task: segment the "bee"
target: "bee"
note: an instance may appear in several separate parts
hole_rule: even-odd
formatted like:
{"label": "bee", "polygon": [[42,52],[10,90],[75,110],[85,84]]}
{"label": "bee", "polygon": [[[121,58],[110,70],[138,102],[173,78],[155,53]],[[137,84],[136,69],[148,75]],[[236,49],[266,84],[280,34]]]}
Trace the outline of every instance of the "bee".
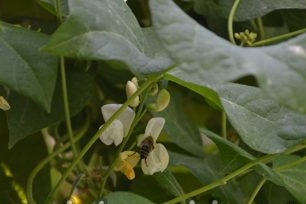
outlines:
{"label": "bee", "polygon": [[141,142],[139,150],[140,158],[141,160],[144,159],[147,166],[147,161],[146,160],[149,154],[154,148],[154,142],[152,137],[150,136],[148,137]]}

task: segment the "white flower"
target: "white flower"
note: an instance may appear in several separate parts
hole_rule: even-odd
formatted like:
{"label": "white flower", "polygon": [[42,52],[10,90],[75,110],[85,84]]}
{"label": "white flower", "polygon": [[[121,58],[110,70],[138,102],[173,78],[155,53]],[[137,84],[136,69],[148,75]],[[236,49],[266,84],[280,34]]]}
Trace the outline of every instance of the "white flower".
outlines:
{"label": "white flower", "polygon": [[[147,146],[146,140],[151,139],[153,140],[153,145],[152,150],[148,153],[147,157],[142,159],[141,162],[141,167],[143,171],[144,174],[151,175],[157,172],[163,172],[166,168],[168,166],[169,160],[169,155],[166,149],[163,144],[157,143],[156,142],[156,141],[164,125],[165,121],[164,119],[160,117],[155,117],[157,118],[152,118],[148,123],[144,134],[140,135],[137,142],[137,146],[141,148],[140,153],[141,155],[143,146],[145,143]],[[148,148],[151,149],[151,147]]]}
{"label": "white flower", "polygon": [[[135,113],[132,109],[128,107],[107,127],[105,131],[101,134],[100,139],[103,143],[107,145],[111,145],[113,142],[116,146],[121,143],[123,139],[128,133],[132,123],[135,117]],[[102,106],[101,110],[103,117],[105,121],[109,120],[109,118],[123,105],[121,104],[109,104]]]}

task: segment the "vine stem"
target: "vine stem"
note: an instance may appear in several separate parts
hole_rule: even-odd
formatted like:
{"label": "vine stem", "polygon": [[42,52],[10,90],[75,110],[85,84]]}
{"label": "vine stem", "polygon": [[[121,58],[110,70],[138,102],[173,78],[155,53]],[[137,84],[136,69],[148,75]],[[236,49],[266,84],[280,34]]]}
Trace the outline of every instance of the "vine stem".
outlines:
{"label": "vine stem", "polygon": [[260,38],[262,41],[265,37],[265,35],[263,26],[262,17],[261,19],[260,17],[256,19],[257,27],[259,32]]}
{"label": "vine stem", "polygon": [[[280,155],[280,154],[275,154],[271,155],[266,155],[262,157],[252,161],[246,164],[240,168],[224,177],[213,182],[207,185],[190,192],[186,194],[180,196],[168,201],[167,201],[162,204],[172,204],[177,203],[183,200],[185,200],[191,197],[196,196],[217,187],[224,185],[230,180],[236,177],[237,176],[242,174],[247,171],[251,168],[259,164],[263,163],[267,163],[271,162],[274,158]],[[290,148],[281,154],[289,154],[303,149],[306,148],[306,143],[304,142],[302,143],[294,146]]]}
{"label": "vine stem", "polygon": [[65,67],[65,62],[63,57],[60,57],[60,69],[61,75],[62,91],[64,108],[66,125],[70,142],[71,144],[72,150],[74,157],[76,157],[78,153],[77,150],[74,140],[70,115],[69,101],[68,97],[67,88],[66,76]]}
{"label": "vine stem", "polygon": [[55,4],[56,2],[56,8],[55,6],[56,9],[57,17],[60,23],[62,22],[62,14],[60,6],[60,1],[62,0],[56,0]]}
{"label": "vine stem", "polygon": [[266,180],[265,178],[261,178],[261,180],[259,182],[256,186],[252,194],[251,195],[251,196],[248,201],[247,204],[252,204],[256,196],[266,181]]}
{"label": "vine stem", "polygon": [[274,37],[259,41],[252,44],[252,46],[258,46],[266,44],[268,44],[278,41],[288,38],[301,34],[306,32],[306,28],[305,28],[303,29],[302,29],[288,33]]}
{"label": "vine stem", "polygon": [[235,1],[231,9],[228,20],[228,30],[229,40],[230,40],[232,44],[236,45],[236,44],[233,33],[233,20],[238,6],[240,2],[240,0],[235,0]]}
{"label": "vine stem", "polygon": [[74,160],[52,190],[47,197],[46,201],[44,202],[47,204],[52,203],[52,201],[59,188],[62,183],[68,176],[73,169],[93,145],[100,136],[105,129],[126,109],[132,100],[139,95],[147,88],[149,87],[149,85],[158,80],[164,75],[162,74],[154,76],[153,76],[146,81],[131,97],[127,99],[127,100],[105,123],[95,134],[88,142],[84,147],[74,159]]}
{"label": "vine stem", "polygon": [[[37,204],[33,196],[33,183],[35,178],[39,171],[41,171],[44,167],[47,164],[56,156],[71,146],[71,143],[66,143],[66,144],[60,147],[56,150],[50,154],[33,169],[28,178],[26,186],[26,193],[27,199],[29,204]],[[79,133],[76,135],[75,140],[76,141],[80,140],[87,130],[89,125],[89,117],[87,117],[87,119],[84,125],[81,129]]]}

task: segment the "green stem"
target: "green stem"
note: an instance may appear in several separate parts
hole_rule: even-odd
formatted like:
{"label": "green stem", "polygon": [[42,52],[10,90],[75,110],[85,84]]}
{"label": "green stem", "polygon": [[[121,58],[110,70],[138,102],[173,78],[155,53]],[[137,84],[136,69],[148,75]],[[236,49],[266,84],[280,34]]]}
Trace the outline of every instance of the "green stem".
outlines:
{"label": "green stem", "polygon": [[236,43],[234,38],[233,25],[233,20],[238,6],[240,2],[240,0],[235,0],[235,1],[231,9],[228,20],[228,32],[229,38],[232,44],[236,45]]}
{"label": "green stem", "polygon": [[276,168],[273,169],[276,171],[280,171],[284,169],[287,169],[300,164],[306,161],[306,156],[303,157],[287,164],[280,166]]}
{"label": "green stem", "polygon": [[[164,204],[173,204],[187,199],[191,197],[196,196],[210,190],[219,186],[225,185],[228,181],[236,177],[237,176],[242,174],[247,171],[251,168],[261,163],[267,163],[271,162],[274,158],[280,155],[281,154],[276,154],[272,155],[266,155],[250,162],[233,172],[224,177],[213,182],[207,185],[188,193],[181,196],[177,197],[176,198],[163,203]],[[283,154],[290,154],[294,152],[299,151],[305,148],[306,148],[306,145],[304,141],[303,143],[296,145],[282,153]]]}
{"label": "green stem", "polygon": [[162,204],[173,204],[189,198],[203,193],[219,186],[225,185],[228,181],[239,175],[252,167],[257,165],[261,163],[264,163],[271,160],[274,156],[275,155],[267,155],[265,156],[260,158],[251,162],[250,162],[237,170],[228,175],[209,184],[205,186],[188,193],[171,200],[164,203]]}
{"label": "green stem", "polygon": [[150,86],[149,85],[158,80],[164,75],[162,74],[154,76],[153,76],[146,81],[126,102],[115,112],[95,134],[88,142],[80,152],[66,171],[62,176],[60,180],[59,180],[54,188],[49,194],[45,202],[47,204],[52,203],[52,201],[59,188],[62,183],[68,176],[73,169],[93,145],[100,136],[105,129],[126,109],[131,101],[146,89]]}
{"label": "green stem", "polygon": [[266,181],[265,177],[264,179],[263,177],[256,186],[252,194],[251,195],[251,196],[248,201],[247,204],[252,204],[256,196]]}
{"label": "green stem", "polygon": [[257,27],[259,32],[260,38],[262,41],[265,37],[263,25],[262,18],[257,18],[256,21],[258,26]]}
{"label": "green stem", "polygon": [[222,113],[222,122],[221,120],[222,124],[222,128],[221,126],[222,130],[222,136],[223,138],[227,138],[227,118],[226,113],[224,110]]}
{"label": "green stem", "polygon": [[[36,204],[36,203],[33,197],[33,183],[36,176],[44,167],[47,164],[56,156],[71,146],[71,143],[66,143],[66,144],[60,147],[50,154],[33,169],[28,178],[26,186],[26,193],[28,201],[29,204]],[[89,125],[89,117],[87,117],[87,119],[84,125],[81,129],[79,133],[76,135],[75,140],[76,141],[80,140],[87,130]]]}
{"label": "green stem", "polygon": [[259,41],[252,44],[252,46],[258,46],[267,44],[271,44],[271,43],[279,41],[295,36],[303,33],[306,32],[306,28],[305,28],[303,29],[302,29],[292,32],[281,35],[274,37]]}
{"label": "green stem", "polygon": [[62,89],[64,108],[66,125],[70,142],[71,143],[72,151],[75,158],[78,154],[76,146],[74,142],[74,138],[72,128],[70,116],[69,100],[68,99],[67,86],[65,69],[64,58],[62,57],[60,57],[60,67],[61,77]]}
{"label": "green stem", "polygon": [[61,24],[62,20],[62,15],[61,11],[60,2],[62,0],[56,0],[56,3],[55,1],[56,4],[55,6],[56,10],[57,18]]}

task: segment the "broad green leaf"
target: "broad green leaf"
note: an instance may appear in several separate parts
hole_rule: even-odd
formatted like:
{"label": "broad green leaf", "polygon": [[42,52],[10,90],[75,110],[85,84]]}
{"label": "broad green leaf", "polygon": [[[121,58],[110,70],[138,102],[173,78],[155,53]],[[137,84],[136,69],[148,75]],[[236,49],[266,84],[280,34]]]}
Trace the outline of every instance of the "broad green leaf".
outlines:
{"label": "broad green leaf", "polygon": [[79,0],[69,1],[70,14],[67,19],[59,28],[51,38],[49,42],[43,49],[49,53],[76,58],[103,60],[117,60],[126,64],[133,73],[138,74],[146,74],[161,71],[170,65],[170,60],[166,57],[157,55],[150,56],[153,51],[147,50],[150,43],[146,42],[151,40],[151,38],[145,38],[144,34],[132,12],[123,0],[93,0],[85,1]]}
{"label": "broad green leaf", "polygon": [[[51,124],[64,119],[64,114],[63,101],[61,89],[61,85],[60,81],[58,81],[54,96],[52,103],[51,111],[52,112],[48,113],[26,98],[16,94],[12,94],[9,98],[11,102],[11,110],[7,113],[8,119],[8,124],[10,132],[9,149],[18,142],[27,136]],[[76,70],[70,70],[67,74],[67,82],[68,96],[70,107],[70,112],[72,116],[80,112],[82,108],[86,105],[92,96],[94,90],[92,82],[89,76],[85,73]]]}
{"label": "broad green leaf", "polygon": [[[221,157],[224,163],[222,170],[224,174],[230,173],[248,163],[256,159],[256,157],[255,157],[237,145],[236,145],[222,137],[217,135],[210,131],[205,129],[200,129],[200,131],[206,135],[215,142],[218,147],[219,151],[220,151]],[[260,164],[255,167],[255,169],[259,175],[263,176],[274,183],[279,185],[282,183],[280,179],[271,168],[264,164]]]}
{"label": "broad green leaf", "polygon": [[153,176],[154,178],[164,190],[168,192],[175,197],[179,196],[184,194],[184,192],[182,188],[174,176],[170,171],[166,170],[166,171],[159,173],[154,174]]}
{"label": "broad green leaf", "polygon": [[[298,156],[290,155],[285,155],[287,156],[282,156],[277,158],[273,163],[273,167],[275,171],[281,178],[283,180],[284,186],[294,197],[302,203],[306,203],[306,179],[305,181],[306,173],[306,163],[304,158],[302,161],[302,158]],[[293,164],[299,160],[302,162],[290,166],[289,164]]]}
{"label": "broad green leaf", "polygon": [[247,75],[254,75],[262,88],[270,95],[281,103],[299,112],[306,112],[306,94],[304,94],[306,89],[306,71],[303,66],[306,62],[306,33],[289,41],[274,46],[259,48],[244,48],[235,46],[215,35],[197,23],[180,10],[172,1],[152,0],[151,3],[153,22],[154,27],[159,38],[162,44],[178,67],[168,73],[186,82],[205,86],[218,83],[235,80]]}
{"label": "broad green leaf", "polygon": [[198,157],[203,157],[204,153],[200,134],[196,126],[193,124],[188,115],[186,115],[182,109],[180,101],[181,101],[183,96],[175,93],[171,93],[171,99],[169,104],[167,108],[163,111],[159,113],[155,114],[156,115],[165,118],[166,122],[163,130],[165,131],[171,140],[177,145],[183,149]]}
{"label": "broad green leaf", "polygon": [[1,51],[0,59],[1,63],[0,68],[0,84],[6,86],[13,91],[29,98],[44,108],[45,110],[50,111],[51,103],[56,81],[57,73],[57,67],[58,59],[41,52],[38,49],[48,41],[48,36],[40,33],[28,30],[27,29],[11,25],[5,23],[1,23],[0,38],[0,53]]}
{"label": "broad green leaf", "polygon": [[165,74],[165,79],[172,81],[193,91],[205,97],[205,98],[211,106],[216,108],[217,109],[221,110],[223,109],[220,101],[218,96],[216,92],[209,88],[192,83],[187,82],[168,74]]}
{"label": "broad green leaf", "polygon": [[[305,128],[306,120],[306,115],[295,113],[280,105],[264,93],[258,88],[236,84],[215,86],[213,89],[218,93],[223,107],[231,123],[235,128],[245,143],[255,150],[267,153],[276,153],[281,152],[293,145],[305,139],[306,127]],[[207,88],[203,86],[203,92],[201,86],[191,86],[190,83],[183,82],[172,77],[171,80],[180,84],[204,96],[205,98]]]}
{"label": "broad green leaf", "polygon": [[199,0],[194,0],[194,10],[198,13],[204,16],[212,16],[223,15],[222,10],[223,12],[221,5],[217,1],[213,0],[205,0],[207,1]]}
{"label": "broad green leaf", "polygon": [[278,153],[284,151],[289,147],[300,142],[305,139],[306,133],[306,116],[298,113],[295,113],[280,105],[262,92],[259,88],[236,84],[227,84],[216,89],[229,120],[235,128],[244,142],[254,149],[261,152],[268,153]]}
{"label": "broad green leaf", "polygon": [[[204,186],[212,182],[222,178],[224,176],[221,171],[220,158],[216,157],[208,157],[204,159],[201,159],[173,152],[169,152],[170,158],[170,164],[176,166],[182,165],[188,168],[192,173]],[[244,197],[241,191],[238,186],[231,182],[228,182],[227,184],[214,189],[210,192],[217,198],[218,198],[221,203],[239,203]]]}
{"label": "broad green leaf", "polygon": [[260,196],[260,198],[255,200],[259,203],[279,204],[281,203],[290,204],[297,204],[299,203],[285,188],[281,186],[275,185],[272,183],[268,182],[267,181],[261,190],[263,196]]}
{"label": "broad green leaf", "polygon": [[111,193],[104,198],[102,199],[100,199],[94,202],[94,204],[115,204],[126,203],[128,202],[130,204],[154,204],[153,202],[145,198],[133,193],[127,192],[115,192]]}
{"label": "broad green leaf", "polygon": [[[238,21],[244,21],[260,17],[265,15],[266,14],[275,10],[284,9],[305,9],[306,5],[304,0],[296,0],[292,1],[288,0],[242,0],[239,4],[238,8],[235,15],[235,20]],[[234,0],[220,0],[220,4],[223,9],[224,16],[228,16],[231,8],[234,2]]]}
{"label": "broad green leaf", "polygon": [[293,9],[289,10],[283,10],[281,11],[281,15],[284,20],[289,31],[296,31],[300,29],[304,29],[306,26],[306,10],[304,9]]}

